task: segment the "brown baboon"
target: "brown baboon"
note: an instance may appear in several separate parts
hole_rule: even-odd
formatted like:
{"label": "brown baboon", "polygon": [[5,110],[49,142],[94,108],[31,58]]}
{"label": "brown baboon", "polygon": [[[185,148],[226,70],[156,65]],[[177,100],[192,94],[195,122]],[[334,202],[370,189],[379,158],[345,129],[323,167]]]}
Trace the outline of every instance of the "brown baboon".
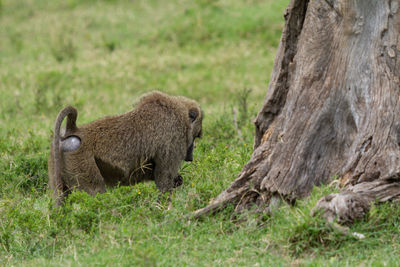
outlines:
{"label": "brown baboon", "polygon": [[[175,97],[159,92],[153,92],[143,96],[131,111],[121,115],[107,117],[79,127],[76,126],[77,112],[75,108],[68,106],[60,112],[55,122],[54,135],[49,160],[49,187],[53,190],[56,205],[61,205],[65,197],[72,189],[83,190],[92,195],[105,192],[106,186],[127,185],[147,180],[154,180],[158,189],[163,193],[170,192],[173,188],[182,184],[182,178],[178,173],[182,160],[193,161],[194,139],[202,136],[202,123],[203,115],[198,103],[185,97]],[[61,123],[67,117],[65,133],[60,133]]]}

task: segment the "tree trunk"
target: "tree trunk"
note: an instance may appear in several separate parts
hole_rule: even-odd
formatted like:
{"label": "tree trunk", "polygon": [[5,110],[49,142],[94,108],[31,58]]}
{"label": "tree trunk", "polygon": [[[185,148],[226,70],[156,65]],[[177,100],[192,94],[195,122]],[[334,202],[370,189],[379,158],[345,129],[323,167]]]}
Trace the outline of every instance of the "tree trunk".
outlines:
{"label": "tree trunk", "polygon": [[229,203],[236,203],[239,210],[254,203],[264,209],[278,196],[290,201],[309,195],[313,187],[338,177],[344,193],[324,197],[317,206],[324,209],[327,217],[349,222],[365,214],[371,201],[400,200],[400,89],[399,84],[400,60],[400,0],[292,0],[285,12],[285,24],[265,102],[255,121],[256,128],[254,150],[250,160],[229,188],[224,191],[207,207],[195,212],[196,216],[218,209]]}

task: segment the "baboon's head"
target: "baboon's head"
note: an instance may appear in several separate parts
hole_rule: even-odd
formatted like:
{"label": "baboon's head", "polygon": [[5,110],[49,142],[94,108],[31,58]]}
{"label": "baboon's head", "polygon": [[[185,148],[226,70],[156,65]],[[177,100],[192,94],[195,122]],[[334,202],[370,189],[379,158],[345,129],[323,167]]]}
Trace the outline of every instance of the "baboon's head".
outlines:
{"label": "baboon's head", "polygon": [[193,101],[193,102],[190,103],[189,112],[189,119],[191,127],[192,138],[190,139],[192,140],[187,150],[187,154],[185,160],[186,161],[193,161],[193,156],[194,142],[196,138],[201,138],[202,134],[202,127],[203,113],[200,107],[197,103]]}
{"label": "baboon's head", "polygon": [[189,110],[189,118],[192,126],[192,130],[193,140],[196,138],[201,138],[202,136],[202,125],[203,113],[199,106],[198,108],[193,108]]}

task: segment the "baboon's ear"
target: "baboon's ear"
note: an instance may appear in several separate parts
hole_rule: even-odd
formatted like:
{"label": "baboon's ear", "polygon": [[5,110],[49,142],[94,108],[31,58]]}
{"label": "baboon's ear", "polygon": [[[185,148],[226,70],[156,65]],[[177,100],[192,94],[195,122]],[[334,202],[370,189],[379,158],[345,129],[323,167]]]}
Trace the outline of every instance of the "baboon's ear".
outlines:
{"label": "baboon's ear", "polygon": [[198,116],[198,111],[195,109],[190,109],[189,112],[189,118],[192,123],[195,121]]}

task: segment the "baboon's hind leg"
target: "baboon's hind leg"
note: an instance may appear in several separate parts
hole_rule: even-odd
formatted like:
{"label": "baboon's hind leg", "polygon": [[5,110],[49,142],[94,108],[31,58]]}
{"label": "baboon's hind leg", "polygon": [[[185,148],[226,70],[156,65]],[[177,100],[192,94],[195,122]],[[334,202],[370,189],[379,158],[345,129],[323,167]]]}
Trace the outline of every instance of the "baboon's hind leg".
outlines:
{"label": "baboon's hind leg", "polygon": [[104,179],[99,170],[93,157],[89,157],[88,159],[84,160],[76,158],[72,163],[71,166],[80,166],[69,171],[71,175],[69,180],[68,189],[70,192],[72,189],[76,189],[84,191],[93,196],[94,196],[98,193],[106,193],[106,188]]}
{"label": "baboon's hind leg", "polygon": [[94,157],[90,159],[89,169],[88,190],[85,190],[87,193],[94,196],[98,193],[105,193],[106,191],[105,181],[103,176],[102,176],[100,171],[96,163]]}

